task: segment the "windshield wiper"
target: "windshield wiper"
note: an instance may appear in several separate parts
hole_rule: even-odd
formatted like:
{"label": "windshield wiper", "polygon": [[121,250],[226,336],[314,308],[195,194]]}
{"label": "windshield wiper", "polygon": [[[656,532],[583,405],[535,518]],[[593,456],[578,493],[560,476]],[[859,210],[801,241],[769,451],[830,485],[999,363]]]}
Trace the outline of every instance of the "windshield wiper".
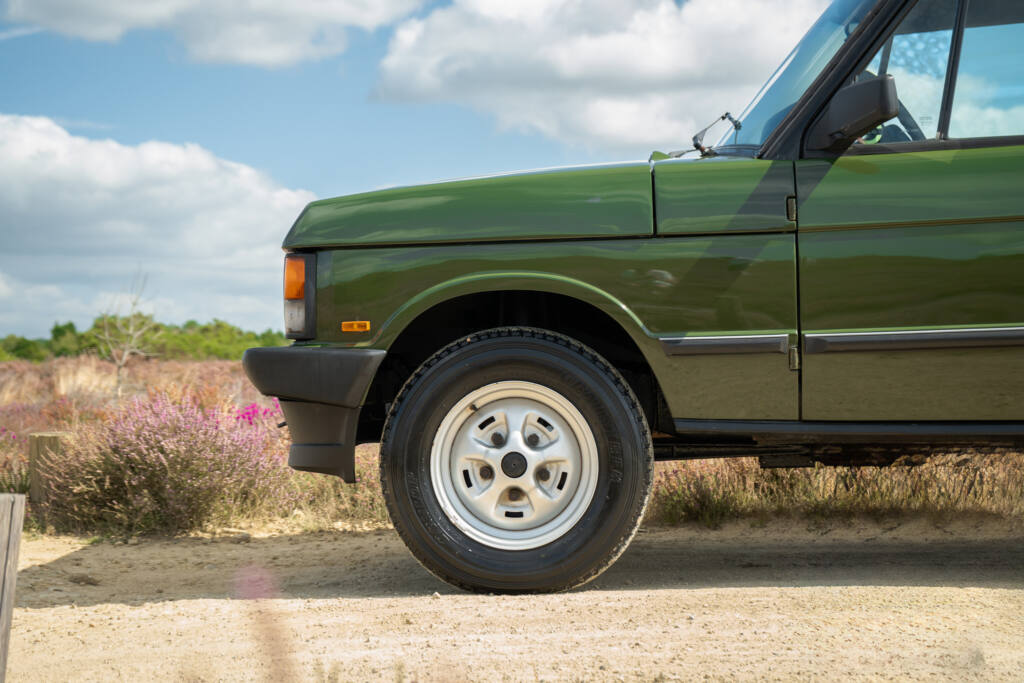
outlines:
{"label": "windshield wiper", "polygon": [[737,132],[743,125],[728,112],[726,112],[696,134],[692,138],[693,147],[700,152],[701,157],[714,156],[715,152],[712,148],[706,147],[702,144],[707,131],[721,121],[728,120]]}
{"label": "windshield wiper", "polygon": [[[728,120],[733,126],[736,131],[740,130],[742,126],[741,122],[736,119],[727,111],[723,115],[701,130],[692,138],[693,148],[700,152],[701,158],[713,156],[716,156],[716,152],[711,148],[703,146],[703,139],[708,130],[718,123],[724,120]],[[679,158],[694,150],[686,149],[665,153],[658,151],[653,151],[648,161]]]}

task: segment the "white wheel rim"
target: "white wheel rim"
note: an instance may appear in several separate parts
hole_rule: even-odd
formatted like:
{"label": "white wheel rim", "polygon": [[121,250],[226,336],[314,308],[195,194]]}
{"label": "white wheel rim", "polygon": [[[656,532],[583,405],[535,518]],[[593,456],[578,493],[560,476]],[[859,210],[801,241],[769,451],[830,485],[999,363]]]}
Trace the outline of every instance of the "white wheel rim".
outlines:
{"label": "white wheel rim", "polygon": [[485,545],[503,550],[528,550],[559,539],[579,521],[593,499],[597,483],[599,465],[596,442],[584,417],[564,396],[549,388],[535,383],[519,381],[501,381],[475,390],[456,403],[439,425],[432,444],[430,462],[432,484],[439,503],[449,520],[466,535]]}

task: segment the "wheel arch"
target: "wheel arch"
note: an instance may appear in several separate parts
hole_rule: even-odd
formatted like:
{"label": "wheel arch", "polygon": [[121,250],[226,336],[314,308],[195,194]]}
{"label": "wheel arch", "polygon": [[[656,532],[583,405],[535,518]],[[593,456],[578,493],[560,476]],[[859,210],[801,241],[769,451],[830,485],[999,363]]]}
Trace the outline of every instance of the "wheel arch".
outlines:
{"label": "wheel arch", "polygon": [[494,327],[513,326],[535,327],[567,335],[593,348],[622,374],[639,399],[652,430],[672,426],[665,402],[648,355],[661,352],[656,339],[626,305],[605,291],[569,277],[531,273],[493,273],[455,279],[427,289],[393,314],[384,325],[375,346],[387,348],[388,354],[367,394],[359,429],[360,443],[378,440],[388,406],[404,383],[420,364],[440,349],[463,335]]}
{"label": "wheel arch", "polygon": [[606,291],[589,283],[567,276],[544,272],[515,271],[503,272],[475,273],[441,282],[425,290],[405,303],[390,316],[383,324],[375,345],[390,350],[395,341],[405,333],[411,323],[439,305],[475,294],[515,291],[524,291],[565,296],[588,304],[602,312],[618,324],[633,340],[639,347],[652,340],[653,336],[638,317],[625,303]]}

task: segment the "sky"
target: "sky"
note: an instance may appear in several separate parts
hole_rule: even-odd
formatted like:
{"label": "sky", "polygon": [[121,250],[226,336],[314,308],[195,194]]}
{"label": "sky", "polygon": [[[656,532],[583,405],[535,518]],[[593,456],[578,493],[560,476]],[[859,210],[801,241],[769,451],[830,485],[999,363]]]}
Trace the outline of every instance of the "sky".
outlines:
{"label": "sky", "polygon": [[308,201],[386,187],[523,169],[645,158],[653,151],[685,148],[692,134],[725,111],[739,113],[825,6],[820,0],[290,0],[0,0],[0,335],[47,336],[53,323],[71,320],[82,330],[101,312],[123,312],[134,277],[145,275],[144,308],[163,322],[221,319],[251,330],[281,329],[281,243],[290,225]]}

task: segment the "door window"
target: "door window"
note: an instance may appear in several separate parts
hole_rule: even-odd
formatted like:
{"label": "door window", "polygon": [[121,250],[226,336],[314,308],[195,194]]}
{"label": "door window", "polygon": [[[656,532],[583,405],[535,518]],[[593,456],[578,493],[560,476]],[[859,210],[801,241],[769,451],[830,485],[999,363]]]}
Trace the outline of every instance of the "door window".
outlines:
{"label": "door window", "polygon": [[889,74],[894,78],[900,104],[898,116],[862,137],[859,144],[911,142],[937,138],[941,107],[957,6],[956,0],[921,0],[904,19],[893,35],[879,50],[856,80]]}
{"label": "door window", "polygon": [[992,0],[969,0],[949,127],[949,137],[954,138],[1024,135],[1024,12],[1023,3]]}

